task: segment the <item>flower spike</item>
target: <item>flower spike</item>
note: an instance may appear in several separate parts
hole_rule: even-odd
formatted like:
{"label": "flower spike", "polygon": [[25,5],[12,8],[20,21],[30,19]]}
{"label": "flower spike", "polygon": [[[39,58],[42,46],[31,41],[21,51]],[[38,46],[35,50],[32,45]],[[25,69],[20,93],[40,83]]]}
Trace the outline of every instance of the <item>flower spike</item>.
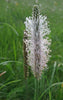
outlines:
{"label": "flower spike", "polygon": [[42,15],[40,15],[39,10],[39,9],[38,5],[34,5],[32,15],[33,16],[28,18],[27,16],[26,19],[25,24],[26,28],[26,32],[24,32],[24,35],[28,36],[27,37],[24,41],[24,42],[26,45],[27,59],[27,63],[30,67],[31,65],[31,69],[35,77],[39,80],[41,77],[41,75],[44,69],[47,68],[47,64],[49,60],[50,56],[49,54],[50,50],[49,47],[51,43],[51,41],[48,37],[49,33],[50,33],[50,29],[48,27],[47,17]]}

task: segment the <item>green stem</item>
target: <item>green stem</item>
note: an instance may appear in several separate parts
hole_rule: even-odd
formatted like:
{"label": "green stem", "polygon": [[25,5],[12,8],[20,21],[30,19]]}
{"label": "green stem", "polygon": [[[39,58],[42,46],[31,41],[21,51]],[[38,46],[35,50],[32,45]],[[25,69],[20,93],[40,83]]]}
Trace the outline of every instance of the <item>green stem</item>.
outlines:
{"label": "green stem", "polygon": [[25,96],[24,100],[28,100],[28,79],[25,79]]}
{"label": "green stem", "polygon": [[34,100],[38,100],[38,96],[39,88],[39,82],[35,77],[35,91]]}
{"label": "green stem", "polygon": [[38,99],[38,100],[42,100],[41,99],[46,92],[51,88],[55,86],[63,84],[63,82],[57,82],[59,83],[55,83],[48,87],[41,95]]}

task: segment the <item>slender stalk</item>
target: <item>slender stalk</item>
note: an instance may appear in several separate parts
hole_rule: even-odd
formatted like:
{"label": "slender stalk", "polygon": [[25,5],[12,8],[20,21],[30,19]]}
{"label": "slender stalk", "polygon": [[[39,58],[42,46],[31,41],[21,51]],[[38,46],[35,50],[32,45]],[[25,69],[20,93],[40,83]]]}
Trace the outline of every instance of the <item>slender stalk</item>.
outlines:
{"label": "slender stalk", "polygon": [[38,100],[39,94],[39,79],[38,81],[35,77],[35,91],[34,100]]}
{"label": "slender stalk", "polygon": [[37,100],[37,81],[35,77],[35,93],[34,100]]}
{"label": "slender stalk", "polygon": [[28,100],[28,79],[25,79],[25,96],[24,100]]}
{"label": "slender stalk", "polygon": [[52,84],[55,72],[57,63],[55,61],[54,66],[51,78],[50,85]]}
{"label": "slender stalk", "polygon": [[[57,63],[55,61],[54,66],[51,78],[50,85],[52,84],[55,72]],[[51,89],[49,91],[49,100],[51,100],[52,96],[51,98],[52,94]]]}

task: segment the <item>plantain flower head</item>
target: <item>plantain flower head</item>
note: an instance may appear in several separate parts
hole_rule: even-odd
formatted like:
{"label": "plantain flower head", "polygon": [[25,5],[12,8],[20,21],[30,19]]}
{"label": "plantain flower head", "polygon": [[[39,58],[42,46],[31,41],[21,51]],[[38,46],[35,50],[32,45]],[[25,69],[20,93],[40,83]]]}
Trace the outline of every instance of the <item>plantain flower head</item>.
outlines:
{"label": "plantain flower head", "polygon": [[26,45],[27,59],[27,61],[28,65],[30,66],[33,73],[35,77],[39,80],[41,77],[41,75],[44,69],[47,68],[47,64],[49,60],[50,56],[49,54],[50,50],[49,47],[51,43],[51,41],[48,37],[49,33],[50,35],[50,30],[48,26],[47,17],[42,15],[40,15],[38,5],[34,5],[32,15],[32,17],[26,17],[25,26],[26,26],[26,30],[24,32],[24,36],[28,38],[26,38],[25,37],[24,42]]}

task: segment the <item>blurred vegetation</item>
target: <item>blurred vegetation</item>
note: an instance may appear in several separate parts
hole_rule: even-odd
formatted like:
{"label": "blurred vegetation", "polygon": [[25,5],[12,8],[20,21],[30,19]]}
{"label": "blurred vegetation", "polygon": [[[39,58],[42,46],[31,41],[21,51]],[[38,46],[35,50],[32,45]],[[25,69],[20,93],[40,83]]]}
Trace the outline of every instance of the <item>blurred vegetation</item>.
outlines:
{"label": "blurred vegetation", "polygon": [[[24,22],[26,18],[27,17],[32,15],[32,8],[35,3],[35,1],[29,0],[0,0],[0,73],[6,71],[6,73],[0,77],[0,100],[34,100],[35,86],[35,79],[31,72],[30,71],[30,75],[27,80],[25,80],[24,75],[23,60],[24,62],[23,51],[23,34],[25,27]],[[52,84],[58,82],[62,82],[63,80],[63,21],[63,1],[61,0],[39,0],[39,3],[40,11],[42,15],[46,15],[48,17],[49,25],[49,26],[51,30],[50,38],[52,39],[51,50],[52,50],[51,55],[52,56],[48,64],[48,70],[47,70],[42,74],[42,78],[39,83],[40,83],[40,85],[38,97],[40,98],[41,94],[51,85],[50,82],[52,74],[52,73],[54,74],[53,77]],[[46,92],[42,97],[41,100],[63,100],[63,84],[61,84],[57,86],[56,85],[47,91]],[[56,66],[54,71],[54,64],[56,61]]]}

